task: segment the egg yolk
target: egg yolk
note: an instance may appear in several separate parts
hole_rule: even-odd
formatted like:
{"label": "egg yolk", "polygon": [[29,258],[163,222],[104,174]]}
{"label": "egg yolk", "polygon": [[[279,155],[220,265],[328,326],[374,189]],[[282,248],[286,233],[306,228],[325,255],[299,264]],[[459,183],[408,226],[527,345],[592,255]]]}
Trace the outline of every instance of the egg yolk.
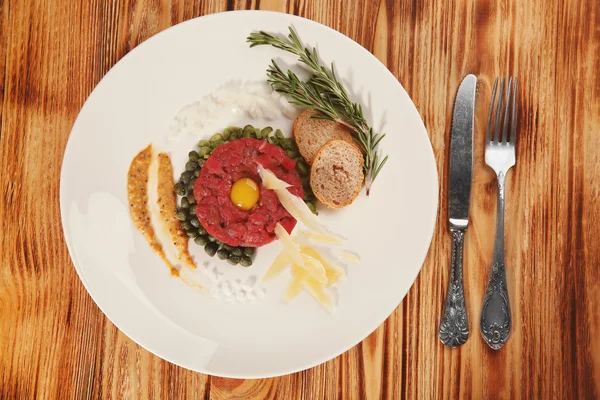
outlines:
{"label": "egg yolk", "polygon": [[235,182],[232,186],[230,194],[230,198],[233,203],[239,208],[243,210],[249,210],[258,202],[260,193],[258,185],[251,179],[247,178],[242,178]]}

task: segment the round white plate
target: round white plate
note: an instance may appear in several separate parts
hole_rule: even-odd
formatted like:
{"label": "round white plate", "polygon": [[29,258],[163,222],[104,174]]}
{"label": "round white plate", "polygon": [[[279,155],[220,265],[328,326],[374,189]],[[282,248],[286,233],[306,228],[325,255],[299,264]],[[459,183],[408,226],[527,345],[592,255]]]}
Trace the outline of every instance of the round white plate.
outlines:
{"label": "round white plate", "polygon": [[[166,30],[135,48],[110,70],[88,98],[75,123],[63,159],[60,193],[61,214],[67,245],[80,278],[95,302],[115,325],[144,348],[169,361],[192,370],[225,377],[256,378],[286,374],[309,368],[339,355],[364,339],[390,315],[406,294],[418,274],[430,244],[437,211],[438,181],[432,149],[423,122],[406,92],[390,72],[372,54],[346,36],[313,21],[279,13],[247,11],[216,14],[188,21]],[[337,285],[338,306],[334,316],[325,311],[308,293],[302,293],[291,305],[281,301],[289,275],[268,283],[266,298],[247,304],[231,303],[198,293],[170,275],[167,268],[133,226],[127,205],[126,176],[131,159],[150,142],[171,154],[177,176],[182,171],[187,155],[199,138],[190,136],[170,144],[166,134],[174,115],[183,107],[231,81],[263,80],[271,57],[298,70],[293,56],[268,46],[249,48],[245,38],[255,29],[286,35],[288,26],[293,24],[304,43],[317,46],[325,63],[335,60],[338,73],[356,101],[361,102],[376,130],[388,132],[380,150],[390,157],[367,198],[363,191],[354,204],[340,211],[322,212],[320,216],[333,230],[348,238],[345,247],[361,255],[361,264],[346,264],[347,279]],[[280,247],[277,242],[259,250],[253,267],[245,269],[210,259],[191,242],[198,265],[208,262],[233,279],[264,272]],[[290,134],[291,120],[257,121],[237,117],[226,124],[241,125],[251,122],[258,126],[272,125]]]}

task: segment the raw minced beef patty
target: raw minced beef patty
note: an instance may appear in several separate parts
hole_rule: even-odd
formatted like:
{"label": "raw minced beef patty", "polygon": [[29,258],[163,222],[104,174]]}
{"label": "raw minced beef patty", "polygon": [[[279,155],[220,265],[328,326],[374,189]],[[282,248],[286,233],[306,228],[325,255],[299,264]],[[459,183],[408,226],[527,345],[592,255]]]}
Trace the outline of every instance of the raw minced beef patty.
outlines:
{"label": "raw minced beef patty", "polygon": [[[263,187],[258,171],[259,165],[271,171],[280,179],[291,185],[288,189],[291,193],[300,197],[304,196],[300,178],[295,168],[296,162],[287,156],[282,149],[266,141],[249,138],[242,138],[219,146],[207,160],[202,168],[201,173],[194,186],[194,196],[197,202],[196,215],[203,227],[218,240],[233,246],[260,247],[270,242],[275,238],[274,229],[278,221],[290,234],[297,222],[281,204],[273,191]],[[230,193],[233,183],[242,178],[250,178],[258,184],[260,189],[260,198],[254,207],[248,211],[242,210],[235,206],[230,199]]]}

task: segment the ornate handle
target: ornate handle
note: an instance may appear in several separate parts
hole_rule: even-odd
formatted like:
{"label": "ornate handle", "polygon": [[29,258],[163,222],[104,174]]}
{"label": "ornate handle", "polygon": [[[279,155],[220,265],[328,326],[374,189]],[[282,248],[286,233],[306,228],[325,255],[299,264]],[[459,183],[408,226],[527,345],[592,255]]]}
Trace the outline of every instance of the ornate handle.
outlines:
{"label": "ornate handle", "polygon": [[487,289],[484,299],[481,314],[480,327],[481,333],[484,339],[492,349],[497,350],[501,348],[507,341],[511,330],[511,315],[509,299],[507,290],[505,266],[504,259],[504,190],[505,174],[501,171],[498,175],[498,199],[496,229],[493,262]]}
{"label": "ornate handle", "polygon": [[466,311],[463,280],[463,259],[464,229],[451,229],[453,234],[452,257],[450,278],[446,300],[439,330],[439,338],[444,345],[451,347],[458,347],[464,344],[468,338],[468,320]]}
{"label": "ornate handle", "polygon": [[494,263],[485,296],[482,309],[480,325],[481,333],[484,339],[492,349],[497,350],[501,348],[506,342],[510,334],[511,328],[511,316],[509,300],[507,291],[504,264]]}

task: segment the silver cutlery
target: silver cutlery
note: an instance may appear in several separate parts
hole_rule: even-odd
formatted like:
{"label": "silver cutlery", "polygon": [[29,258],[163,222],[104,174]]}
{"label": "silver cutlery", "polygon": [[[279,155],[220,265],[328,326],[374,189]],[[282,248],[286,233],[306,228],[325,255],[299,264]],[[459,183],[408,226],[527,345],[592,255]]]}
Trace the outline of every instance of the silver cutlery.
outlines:
{"label": "silver cutlery", "polygon": [[[485,154],[485,163],[494,170],[497,176],[498,192],[496,231],[491,272],[482,307],[480,325],[481,333],[484,339],[492,349],[499,350],[506,342],[511,332],[511,313],[507,287],[504,254],[504,221],[505,179],[509,169],[515,165],[515,151],[517,135],[517,91],[518,83],[517,78],[510,77],[507,89],[503,78],[500,82],[496,77],[493,89],[492,100],[489,111],[486,133]],[[497,93],[499,99],[494,107]]]}
{"label": "silver cutlery", "polygon": [[443,344],[450,347],[458,347],[466,343],[469,333],[463,282],[463,250],[464,236],[468,225],[473,157],[472,158],[473,144],[475,96],[477,78],[473,75],[467,75],[460,84],[455,101],[452,120],[450,150],[448,193],[448,213],[450,230],[453,236],[452,249],[451,268],[447,295],[439,330],[439,337]]}

